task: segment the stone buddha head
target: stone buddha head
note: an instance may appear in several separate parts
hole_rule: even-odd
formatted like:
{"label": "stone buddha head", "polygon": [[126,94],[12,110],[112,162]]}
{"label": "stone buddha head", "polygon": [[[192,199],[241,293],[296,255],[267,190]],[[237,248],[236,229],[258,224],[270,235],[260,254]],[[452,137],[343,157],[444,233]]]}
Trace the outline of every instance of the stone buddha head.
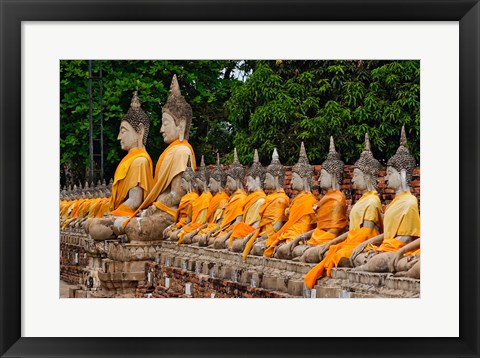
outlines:
{"label": "stone buddha head", "polygon": [[319,181],[319,185],[321,189],[328,190],[332,189],[334,190],[338,190],[343,179],[344,162],[340,160],[340,154],[336,151],[334,141],[331,135],[330,140],[329,152],[327,155],[327,159],[322,163],[321,167],[321,171]]}
{"label": "stone buddha head", "polygon": [[283,190],[284,180],[285,174],[285,170],[284,166],[280,162],[278,153],[275,147],[272,157],[272,160],[270,164],[266,169],[266,173],[264,183],[264,189],[279,191]]}
{"label": "stone buddha head", "polygon": [[220,163],[220,157],[218,152],[217,154],[217,163],[216,167],[212,172],[209,179],[208,188],[212,193],[216,193],[222,191],[224,186],[225,186],[226,176],[224,171]]}
{"label": "stone buddha head", "polygon": [[189,105],[181,94],[176,75],[174,75],[170,87],[170,94],[165,105],[162,108],[162,125],[159,132],[162,134],[165,143],[169,144],[178,139],[179,141],[188,140],[190,127],[192,119],[192,110],[190,105]]}
{"label": "stone buddha head", "polygon": [[195,173],[192,168],[191,165],[191,161],[188,157],[187,166],[185,170],[182,174],[182,178],[181,183],[182,189],[188,193],[195,189]]}
{"label": "stone buddha head", "polygon": [[387,171],[385,179],[386,185],[397,192],[405,192],[410,190],[409,186],[412,176],[413,170],[416,164],[415,160],[406,146],[407,142],[404,125],[402,127],[401,132],[400,145],[395,154],[387,161]]}
{"label": "stone buddha head", "polygon": [[122,150],[129,151],[135,148],[144,148],[148,137],[150,122],[146,113],[142,110],[140,102],[136,91],[135,91],[132,98],[130,107],[126,115],[121,120],[119,133],[117,138],[120,142]]}
{"label": "stone buddha head", "polygon": [[201,159],[201,163],[197,170],[195,174],[195,178],[196,186],[201,192],[204,192],[208,190],[207,186],[208,182],[208,172],[205,165],[204,160],[204,156],[202,155]]}
{"label": "stone buddha head", "polygon": [[377,178],[379,170],[381,166],[379,162],[374,158],[370,148],[370,143],[368,133],[365,133],[364,149],[359,158],[354,165],[354,169],[352,181],[352,188],[357,190],[364,191],[369,191],[376,190]]}
{"label": "stone buddha head", "polygon": [[262,184],[264,180],[265,176],[265,168],[260,164],[259,157],[257,149],[255,149],[253,163],[248,172],[247,177],[247,189],[251,192],[257,191],[262,189]]}
{"label": "stone buddha head", "polygon": [[309,192],[311,191],[313,171],[312,167],[309,163],[304,144],[302,141],[300,149],[300,153],[298,162],[292,167],[291,189],[297,191],[305,191]]}
{"label": "stone buddha head", "polygon": [[234,159],[230,167],[227,171],[227,176],[226,187],[232,192],[238,189],[243,189],[243,182],[245,175],[245,170],[241,163],[239,162],[236,148],[234,148]]}

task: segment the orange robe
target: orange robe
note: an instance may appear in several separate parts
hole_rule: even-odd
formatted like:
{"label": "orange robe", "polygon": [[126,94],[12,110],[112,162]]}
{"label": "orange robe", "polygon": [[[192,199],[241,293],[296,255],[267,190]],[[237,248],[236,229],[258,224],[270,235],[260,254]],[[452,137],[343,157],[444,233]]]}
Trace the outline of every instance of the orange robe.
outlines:
{"label": "orange robe", "polygon": [[[250,193],[247,198],[243,210],[242,221],[235,224],[230,228],[233,230],[228,242],[228,247],[231,247],[233,240],[239,238],[243,238],[255,230],[255,229],[252,225],[257,222],[260,221],[261,217],[259,214],[260,208],[264,201],[266,197],[266,195],[263,190],[257,190],[257,191]],[[261,202],[261,198],[263,201]]]}
{"label": "orange robe", "polygon": [[243,207],[244,207],[247,196],[246,192],[242,189],[237,189],[232,195],[229,200],[227,204],[222,222],[219,229],[216,232],[212,234],[212,237],[218,236],[225,231],[229,230],[232,225],[233,225],[235,221],[238,216],[242,215],[243,211]]}
{"label": "orange robe", "polygon": [[224,217],[225,209],[229,200],[229,195],[222,191],[217,193],[212,199],[209,205],[207,216],[207,226],[198,232],[197,235],[201,235],[206,234],[218,226],[218,222]]}
{"label": "orange robe", "polygon": [[177,244],[180,244],[183,240],[184,236],[188,233],[192,232],[197,229],[205,223],[207,218],[207,213],[210,202],[212,198],[212,194],[208,191],[204,191],[198,198],[193,201],[191,205],[192,209],[192,221],[178,233],[177,237],[179,238]]}
{"label": "orange robe", "polygon": [[259,212],[261,219],[259,226],[247,243],[242,255],[243,260],[246,260],[246,258],[250,252],[257,237],[265,235],[270,236],[275,233],[274,226],[275,222],[286,222],[285,209],[290,205],[290,201],[287,195],[283,192],[274,192],[266,197],[265,201],[262,205]]}
{"label": "orange robe", "polygon": [[[396,197],[385,209],[384,222],[384,238],[381,246],[369,245],[365,248],[365,251],[374,250],[382,252],[393,252],[397,251],[402,247],[406,245],[406,243],[400,240],[395,239],[396,236],[409,236],[420,237],[420,219],[417,198],[409,192],[404,192]],[[407,255],[413,254],[411,252],[404,255]]]}
{"label": "orange robe", "polygon": [[194,151],[190,144],[185,140],[181,141],[175,140],[162,152],[156,165],[155,174],[153,181],[153,186],[148,195],[140,206],[135,212],[131,214],[129,219],[124,221],[123,226],[125,227],[130,219],[143,209],[153,204],[159,209],[170,214],[171,216],[176,217],[176,210],[167,206],[161,202],[156,202],[156,200],[160,194],[164,192],[170,185],[173,179],[179,174],[183,173],[187,166],[189,157],[192,163],[192,167],[195,171],[196,165]]}
{"label": "orange robe", "polygon": [[190,192],[185,194],[180,201],[179,206],[177,210],[176,220],[176,224],[171,229],[177,228],[177,229],[187,225],[187,218],[192,212],[192,205],[195,200],[199,197],[198,193],[194,192]]}
{"label": "orange robe", "polygon": [[307,242],[308,245],[314,246],[323,244],[328,242],[335,238],[337,235],[327,231],[332,229],[338,232],[342,231],[347,227],[346,206],[346,200],[344,194],[339,190],[329,190],[321,199],[317,204],[318,208],[316,214],[317,226],[311,237]]}
{"label": "orange robe", "polygon": [[[143,189],[143,199],[145,199],[149,193],[152,187],[152,177],[153,165],[150,157],[145,149],[135,148],[130,151],[121,161],[117,167],[114,176],[114,181],[112,185],[110,204],[109,208],[112,215],[119,216],[128,216],[133,214],[134,210],[126,205],[123,204],[128,198],[129,189],[138,186]],[[144,160],[136,160],[139,158],[144,158]]]}
{"label": "orange robe", "polygon": [[350,225],[347,237],[343,242],[330,246],[327,256],[319,263],[308,272],[304,278],[307,287],[312,288],[315,284],[319,277],[321,277],[326,268],[326,275],[330,276],[332,267],[337,266],[342,257],[349,258],[355,247],[367,240],[379,234],[375,229],[361,226],[365,220],[372,221],[380,230],[382,227],[382,208],[379,196],[376,191],[371,191],[363,194],[362,196],[352,208],[350,214]]}
{"label": "orange robe", "polygon": [[278,232],[269,237],[266,242],[266,249],[263,256],[270,257],[273,255],[274,249],[280,242],[284,241],[289,242],[294,238],[314,228],[315,226],[315,212],[313,207],[317,200],[313,194],[302,191],[292,200],[289,209],[288,220]]}

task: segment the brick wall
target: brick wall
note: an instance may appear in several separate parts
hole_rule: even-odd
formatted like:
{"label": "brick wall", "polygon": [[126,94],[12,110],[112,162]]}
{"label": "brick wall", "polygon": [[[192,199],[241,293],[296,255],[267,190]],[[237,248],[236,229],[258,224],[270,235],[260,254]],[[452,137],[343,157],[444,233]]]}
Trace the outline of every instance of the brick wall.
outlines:
{"label": "brick wall", "polygon": [[[151,296],[153,298],[187,297],[198,298],[211,298],[213,293],[215,298],[283,298],[294,297],[289,294],[251,286],[250,284],[237,282],[219,277],[211,277],[210,275],[189,271],[185,268],[181,268],[170,266],[165,266],[152,262],[145,265],[147,280],[139,282],[136,292],[136,297],[145,298]],[[185,288],[186,284],[190,284],[190,295],[185,294]],[[168,289],[165,282],[168,276],[170,281]],[[150,282],[148,282],[148,273],[150,273]]]}
{"label": "brick wall", "polygon": [[83,268],[87,265],[88,259],[83,246],[82,234],[70,234],[66,232],[62,232],[60,238],[60,279],[71,284],[79,284],[81,280],[83,272]]}

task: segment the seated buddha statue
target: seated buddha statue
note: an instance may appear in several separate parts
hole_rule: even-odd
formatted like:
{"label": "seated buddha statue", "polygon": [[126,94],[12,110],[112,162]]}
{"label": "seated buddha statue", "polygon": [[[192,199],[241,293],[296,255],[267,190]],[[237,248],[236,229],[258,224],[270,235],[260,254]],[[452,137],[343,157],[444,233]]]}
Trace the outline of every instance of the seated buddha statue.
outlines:
{"label": "seated buddha statue", "polygon": [[[251,251],[254,244],[266,241],[268,237],[276,233],[283,225],[287,220],[285,212],[291,202],[284,191],[284,183],[285,171],[284,166],[280,163],[278,153],[275,147],[272,157],[271,163],[266,169],[264,184],[265,189],[271,191],[260,208],[259,213],[261,220],[257,228],[243,239],[234,241],[232,245],[232,251],[237,252],[243,251],[242,256],[244,261]],[[258,254],[263,255],[263,250]]]}
{"label": "seated buddha statue", "polygon": [[[384,229],[383,234],[374,237],[358,245],[353,251],[350,257],[350,260],[355,269],[353,270],[375,272],[389,272],[389,263],[396,252],[407,244],[420,238],[420,218],[417,198],[410,193],[409,185],[415,165],[415,160],[406,147],[407,143],[404,126],[402,127],[400,145],[395,155],[390,158],[387,163],[387,170],[385,178],[385,184],[395,191],[395,197],[385,209],[383,225]],[[414,254],[414,251],[405,253],[406,256]]]}
{"label": "seated buddha statue", "polygon": [[[333,139],[334,138],[330,137],[330,146],[328,155],[326,160],[322,163],[319,183],[320,188],[326,192],[325,194],[315,206],[317,224],[315,229],[306,233],[299,235],[288,244],[281,247],[277,250],[275,257],[283,259],[290,259],[300,256],[308,251],[314,251],[320,245],[326,244],[332,240],[344,231],[347,225],[346,208],[346,200],[344,195],[339,189],[343,176],[344,163],[340,159],[340,154],[336,151]],[[306,254],[306,258],[312,255]],[[318,262],[317,254],[315,262]],[[301,242],[303,244],[297,245]]]}
{"label": "seated buddha statue", "polygon": [[152,175],[153,167],[151,159],[145,149],[150,123],[147,115],[141,108],[140,101],[135,91],[131,103],[130,108],[121,121],[118,137],[122,149],[128,152],[116,168],[111,189],[111,195],[108,201],[104,200],[96,209],[94,218],[89,218],[84,224],[84,228],[88,235],[95,240],[105,240],[115,238],[116,234],[114,224],[119,218],[125,218],[134,213],[149,193],[152,187]]}
{"label": "seated buddha statue", "polygon": [[285,212],[287,220],[280,230],[269,236],[266,241],[255,244],[252,251],[257,252],[261,252],[264,247],[263,255],[266,257],[272,257],[282,246],[286,245],[301,234],[312,230],[315,226],[315,212],[314,207],[317,201],[315,197],[311,192],[313,170],[309,163],[303,141],[301,144],[299,160],[292,168],[291,189],[297,193],[290,203],[290,205]]}
{"label": "seated buddha statue", "polygon": [[208,173],[204,161],[203,155],[201,159],[201,164],[195,175],[196,186],[200,195],[198,198],[193,201],[191,206],[192,210],[191,218],[191,222],[184,226],[177,235],[177,244],[185,243],[186,244],[190,244],[192,235],[188,235],[188,240],[184,240],[186,235],[192,233],[197,229],[207,222],[207,213],[210,202],[212,198],[212,195],[208,189]]}
{"label": "seated buddha statue", "polygon": [[[229,232],[222,236],[217,238],[214,245],[218,248],[224,248],[225,246],[231,250],[234,241],[240,242],[240,246],[235,251],[239,252],[243,250],[242,239],[257,229],[261,218],[259,211],[265,201],[266,195],[261,187],[265,177],[265,170],[259,160],[258,151],[255,149],[253,163],[248,172],[247,177],[247,189],[249,193],[246,199],[242,215],[242,220],[234,224]],[[223,240],[222,243],[218,241]]]}
{"label": "seated buddha statue", "polygon": [[229,198],[228,194],[223,189],[225,185],[226,177],[225,173],[220,163],[220,158],[217,152],[217,164],[215,169],[211,172],[208,185],[209,190],[213,196],[209,204],[207,212],[207,219],[205,224],[190,233],[187,234],[185,238],[188,242],[190,235],[192,243],[199,243],[200,238],[204,236],[204,241],[208,235],[219,227],[219,224],[223,218]]}
{"label": "seated buddha statue", "polygon": [[[382,208],[380,198],[376,188],[377,178],[380,167],[380,163],[374,158],[370,148],[370,143],[367,133],[365,139],[364,149],[354,166],[352,182],[352,188],[363,193],[359,200],[352,206],[349,217],[349,231],[332,240],[327,243],[308,250],[305,253],[300,259],[302,261],[313,262],[315,259],[320,261],[317,265],[308,272],[304,278],[307,287],[312,288],[315,284],[318,278],[326,271],[326,275],[330,277],[331,269],[338,266],[346,267],[350,266],[350,256],[354,248],[361,243],[381,233],[383,226]],[[308,252],[314,250],[318,251],[311,253],[312,258],[305,257]],[[326,256],[323,258],[325,252],[327,252]]]}
{"label": "seated buddha statue", "polygon": [[163,240],[163,230],[173,223],[180,200],[186,193],[181,184],[181,175],[185,170],[190,157],[192,168],[196,169],[195,155],[192,147],[188,142],[189,131],[192,118],[192,110],[190,106],[181,94],[177,79],[174,74],[172,81],[168,98],[162,109],[162,124],[160,130],[167,147],[160,156],[156,165],[152,188],[149,194],[143,201],[133,215],[127,219],[117,222],[115,226],[120,233],[125,232],[130,242]]}
{"label": "seated buddha statue", "polygon": [[243,188],[243,182],[245,175],[245,170],[241,163],[239,162],[236,148],[234,148],[234,159],[226,174],[226,186],[231,194],[226,206],[223,217],[217,229],[213,229],[213,232],[209,232],[207,235],[199,237],[199,246],[212,246],[216,238],[224,232],[228,232],[230,230],[231,226],[242,220],[243,209],[247,195],[247,194]]}
{"label": "seated buddha statue", "polygon": [[187,192],[180,201],[176,215],[176,221],[165,229],[163,233],[164,239],[168,239],[175,240],[179,231],[186,225],[191,222],[192,212],[192,202],[199,196],[196,190],[195,181],[195,173],[191,167],[190,159],[188,160],[186,169],[182,174],[182,178],[181,182],[182,188]]}

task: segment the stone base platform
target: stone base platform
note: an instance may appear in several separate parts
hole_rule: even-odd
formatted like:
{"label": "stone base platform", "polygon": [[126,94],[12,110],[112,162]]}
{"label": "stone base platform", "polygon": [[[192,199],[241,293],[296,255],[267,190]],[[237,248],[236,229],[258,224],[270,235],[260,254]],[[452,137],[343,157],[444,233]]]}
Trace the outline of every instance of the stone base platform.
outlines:
{"label": "stone base platform", "polygon": [[[345,298],[392,297],[401,298],[420,297],[420,281],[415,279],[395,277],[391,274],[355,272],[345,268],[332,269],[332,276],[319,279],[313,290],[307,289],[302,278],[315,265],[305,263],[251,256],[244,262],[239,253],[233,253],[227,250],[217,250],[190,245],[179,245],[165,240],[150,243],[132,244],[109,243],[107,257],[101,258],[102,264],[98,269],[98,277],[102,284],[100,289],[93,292],[80,282],[80,289],[75,293],[75,297],[142,297],[146,298],[163,297],[239,297],[292,298],[297,297],[320,298]],[[89,251],[82,247],[88,240],[85,233],[70,231],[61,233],[61,245],[62,253],[60,269],[64,276],[71,271],[72,263],[79,272],[83,267],[87,271]]]}

